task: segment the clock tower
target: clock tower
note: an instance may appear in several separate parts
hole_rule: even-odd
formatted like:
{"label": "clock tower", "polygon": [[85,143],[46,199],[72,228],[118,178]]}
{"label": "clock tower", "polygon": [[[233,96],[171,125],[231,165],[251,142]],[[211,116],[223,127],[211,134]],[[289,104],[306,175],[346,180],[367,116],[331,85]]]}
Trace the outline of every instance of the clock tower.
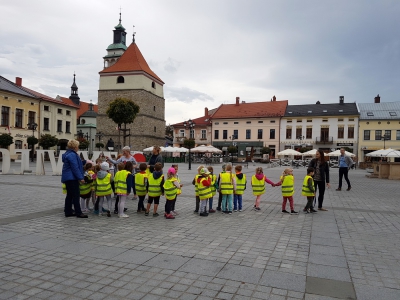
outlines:
{"label": "clock tower", "polygon": [[120,12],[119,24],[114,27],[113,34],[113,43],[109,45],[107,49],[106,48],[107,54],[104,58],[103,56],[104,62],[104,68],[106,68],[112,66],[125,51],[127,49],[126,42],[126,34],[125,29],[122,25],[121,22],[121,14]]}

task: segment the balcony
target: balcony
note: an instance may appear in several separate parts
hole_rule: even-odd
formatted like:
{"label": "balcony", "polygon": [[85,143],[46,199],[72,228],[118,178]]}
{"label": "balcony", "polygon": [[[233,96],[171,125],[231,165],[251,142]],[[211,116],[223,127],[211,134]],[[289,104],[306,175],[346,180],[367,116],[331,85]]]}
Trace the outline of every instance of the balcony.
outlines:
{"label": "balcony", "polygon": [[333,142],[333,137],[327,137],[323,136],[325,137],[316,137],[315,143],[318,144],[332,144]]}

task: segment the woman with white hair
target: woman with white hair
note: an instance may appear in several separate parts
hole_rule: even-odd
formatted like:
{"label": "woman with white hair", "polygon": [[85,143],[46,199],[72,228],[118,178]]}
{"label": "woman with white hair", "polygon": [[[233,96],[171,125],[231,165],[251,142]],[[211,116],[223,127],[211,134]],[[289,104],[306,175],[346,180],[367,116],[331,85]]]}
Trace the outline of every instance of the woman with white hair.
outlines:
{"label": "woman with white hair", "polygon": [[[79,218],[87,218],[88,216],[82,213],[80,205],[80,182],[85,183],[84,179],[84,175],[82,162],[77,152],[79,149],[79,142],[76,140],[69,140],[67,146],[67,150],[62,156],[63,167],[62,171],[61,182],[65,184],[66,189],[67,193],[65,200],[65,205],[64,209],[65,213],[65,217],[75,216]],[[74,207],[75,213],[73,213],[72,208],[72,204]]]}

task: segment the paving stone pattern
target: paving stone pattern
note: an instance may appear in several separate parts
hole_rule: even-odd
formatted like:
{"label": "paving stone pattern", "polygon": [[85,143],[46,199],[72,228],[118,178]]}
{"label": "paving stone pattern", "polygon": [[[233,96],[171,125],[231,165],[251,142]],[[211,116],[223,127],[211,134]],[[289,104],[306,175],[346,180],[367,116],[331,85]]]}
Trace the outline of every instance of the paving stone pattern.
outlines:
{"label": "paving stone pattern", "polygon": [[[130,199],[127,203],[129,218],[119,219],[113,214],[111,218],[89,215],[88,219],[67,218],[63,216],[63,200],[59,176],[13,175],[0,175],[0,189],[2,213],[0,217],[0,299],[302,299],[306,300],[353,299],[400,299],[399,181],[365,178],[365,170],[353,170],[348,174],[353,186],[350,191],[335,191],[338,180],[338,169],[331,169],[331,188],[326,191],[324,206],[329,211],[310,214],[287,215],[281,213],[281,188],[267,185],[267,192],[262,198],[260,212],[252,210],[254,198],[251,192],[250,178],[257,166],[251,164],[243,170],[249,179],[244,196],[244,211],[228,215],[218,212],[202,218],[194,213],[194,189],[191,183],[198,165],[192,165],[192,170],[187,170],[187,165],[181,163],[179,172],[184,188],[175,205],[179,214],[174,221],[162,218],[164,199],[160,203],[160,218],[136,213],[137,202]],[[295,209],[301,211],[306,201],[301,195],[301,185],[307,169],[294,169],[295,183]],[[270,168],[266,165],[262,165],[268,178],[277,183],[284,167]],[[221,172],[221,165],[214,165],[215,173]],[[46,164],[46,174],[52,173]]]}

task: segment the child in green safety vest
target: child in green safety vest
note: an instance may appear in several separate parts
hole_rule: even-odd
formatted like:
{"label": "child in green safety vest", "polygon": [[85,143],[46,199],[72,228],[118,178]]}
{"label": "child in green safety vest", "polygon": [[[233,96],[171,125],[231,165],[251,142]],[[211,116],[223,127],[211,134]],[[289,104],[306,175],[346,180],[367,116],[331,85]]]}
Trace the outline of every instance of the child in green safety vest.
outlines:
{"label": "child in green safety vest", "polygon": [[253,191],[253,195],[257,196],[256,197],[254,208],[256,210],[261,210],[259,206],[261,198],[261,197],[265,192],[265,182],[269,183],[270,185],[275,186],[275,184],[264,175],[262,167],[258,167],[257,166],[255,175],[252,176],[251,182]]}
{"label": "child in green safety vest", "polygon": [[89,207],[88,209],[89,203],[89,201],[92,195],[92,191],[93,181],[92,175],[88,172],[90,172],[93,174],[92,170],[93,166],[92,163],[87,161],[85,165],[84,166],[84,179],[85,183],[80,183],[80,203],[81,209],[83,213],[87,213],[90,212]]}
{"label": "child in green safety vest", "polygon": [[96,195],[99,199],[99,204],[98,208],[99,210],[98,215],[102,215],[102,211],[104,200],[106,199],[108,207],[107,217],[111,217],[111,214],[110,214],[112,202],[111,197],[112,191],[111,184],[112,176],[109,172],[109,165],[107,162],[103,162],[100,166],[101,170],[97,173],[96,180]]}
{"label": "child in green safety vest", "polygon": [[167,175],[167,179],[164,184],[164,192],[166,199],[165,209],[165,213],[164,215],[166,219],[175,219],[175,216],[171,214],[171,209],[175,200],[176,200],[177,192],[180,187],[180,185],[176,177],[175,176],[176,172],[174,168],[172,168],[172,167],[168,169]]}
{"label": "child in green safety vest", "polygon": [[118,164],[118,172],[116,173],[114,178],[115,192],[118,196],[119,200],[118,205],[118,214],[120,218],[125,218],[130,217],[124,213],[125,203],[132,189],[133,185],[133,177],[132,173],[133,169],[133,164],[131,161],[127,161],[124,165],[122,162]]}
{"label": "child in green safety vest", "polygon": [[286,210],[286,206],[288,200],[290,204],[291,214],[295,214],[299,213],[294,210],[294,202],[293,198],[294,190],[294,182],[293,169],[289,168],[286,168],[283,172],[279,182],[274,184],[276,185],[274,186],[281,186],[282,195],[283,199],[282,206],[282,213],[284,213],[288,214],[290,213]]}
{"label": "child in green safety vest", "polygon": [[210,173],[211,180],[211,184],[210,189],[211,187],[212,196],[213,197],[209,198],[209,213],[214,213],[217,211],[213,209],[213,199],[216,194],[216,190],[218,189],[217,178],[217,177],[214,173],[213,167],[212,166],[208,166],[207,168]]}
{"label": "child in green safety vest", "polygon": [[208,199],[212,197],[212,193],[210,188],[212,180],[211,181],[210,173],[207,168],[202,168],[200,171],[200,175],[197,180],[197,184],[200,201],[200,206],[199,208],[200,212],[199,216],[208,216],[207,209],[207,203]]}
{"label": "child in green safety vest", "polygon": [[312,210],[312,206],[315,195],[315,189],[313,177],[315,169],[311,167],[307,167],[307,174],[304,179],[303,181],[302,190],[302,195],[307,197],[307,204],[305,208],[305,213],[315,212]]}
{"label": "child in green safety vest", "polygon": [[198,172],[195,176],[192,182],[192,183],[195,187],[195,195],[196,203],[194,213],[198,213],[199,209],[200,200],[198,192],[198,185],[197,180],[200,176],[200,170],[204,168],[204,165],[200,165],[197,169],[197,173]]}
{"label": "child in green safety vest", "polygon": [[[178,164],[174,164],[170,167],[173,167],[175,170],[176,171],[175,176],[180,185],[180,187],[177,192],[177,196],[181,194],[182,192],[181,188],[183,187],[183,184],[182,184],[178,174],[178,170],[179,168]],[[175,200],[171,209],[171,213],[174,215],[178,215],[178,212],[175,210],[176,200]]]}
{"label": "child in green safety vest", "polygon": [[246,188],[247,181],[246,176],[247,175],[242,173],[242,166],[238,164],[235,168],[236,189],[234,195],[234,200],[233,204],[235,213],[239,210],[240,213],[242,210],[242,197]]}
{"label": "child in green safety vest", "polygon": [[144,206],[144,200],[147,193],[146,187],[147,185],[148,175],[151,174],[147,172],[147,164],[145,163],[140,163],[139,168],[140,172],[135,175],[134,177],[135,187],[136,193],[139,199],[138,203],[137,212],[139,213],[146,212],[146,210]]}
{"label": "child in green safety vest", "polygon": [[222,195],[222,201],[221,205],[222,213],[225,213],[230,215],[232,214],[233,206],[233,194],[235,193],[236,189],[236,182],[235,177],[232,173],[232,166],[231,164],[227,164],[225,169],[225,173],[221,173],[220,175],[219,186],[219,190]]}
{"label": "child in green safety vest", "polygon": [[162,170],[162,166],[163,167],[161,163],[156,163],[154,166],[154,171],[148,175],[147,185],[148,201],[145,216],[149,216],[150,207],[154,200],[153,217],[158,217],[159,215],[157,212],[158,207],[161,194],[162,195],[164,195],[164,178]]}

